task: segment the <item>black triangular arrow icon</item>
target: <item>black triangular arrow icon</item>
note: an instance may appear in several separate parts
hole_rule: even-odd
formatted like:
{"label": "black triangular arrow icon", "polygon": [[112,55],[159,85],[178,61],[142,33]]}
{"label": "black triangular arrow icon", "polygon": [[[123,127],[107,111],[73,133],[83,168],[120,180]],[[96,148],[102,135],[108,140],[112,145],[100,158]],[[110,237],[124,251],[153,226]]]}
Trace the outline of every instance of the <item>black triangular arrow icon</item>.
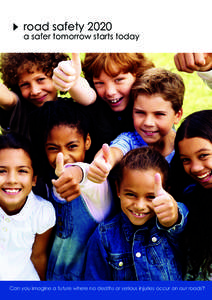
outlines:
{"label": "black triangular arrow icon", "polygon": [[13,30],[16,30],[18,27],[14,22],[13,25]]}

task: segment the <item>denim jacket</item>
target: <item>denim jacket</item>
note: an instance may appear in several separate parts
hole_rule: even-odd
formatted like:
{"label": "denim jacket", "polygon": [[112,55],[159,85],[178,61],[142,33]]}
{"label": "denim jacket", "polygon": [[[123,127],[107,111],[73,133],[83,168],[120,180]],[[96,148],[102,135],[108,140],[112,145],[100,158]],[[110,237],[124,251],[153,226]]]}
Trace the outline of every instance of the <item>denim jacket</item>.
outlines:
{"label": "denim jacket", "polygon": [[81,280],[84,268],[85,260],[86,247],[89,237],[91,236],[98,224],[91,215],[82,197],[80,196],[70,202],[62,201],[56,198],[51,188],[49,198],[55,207],[57,221],[56,226],[56,233],[48,264],[47,273],[47,280]]}
{"label": "denim jacket", "polygon": [[180,223],[168,229],[161,226],[154,217],[142,226],[138,227],[133,225],[129,220],[125,214],[121,212],[110,221],[100,224],[97,228],[89,241],[87,256],[86,261],[85,280],[94,280],[127,281],[140,280],[138,281],[182,280],[181,268],[179,263],[180,259],[180,253],[178,245],[178,239],[186,224],[188,211],[184,204],[178,203],[179,213],[181,217]]}

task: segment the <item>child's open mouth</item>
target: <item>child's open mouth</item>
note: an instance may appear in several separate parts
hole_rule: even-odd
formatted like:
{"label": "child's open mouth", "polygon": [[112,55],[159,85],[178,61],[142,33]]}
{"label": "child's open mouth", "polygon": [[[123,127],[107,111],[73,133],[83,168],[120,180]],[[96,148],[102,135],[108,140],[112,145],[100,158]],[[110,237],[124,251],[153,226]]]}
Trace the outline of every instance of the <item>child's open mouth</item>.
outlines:
{"label": "child's open mouth", "polygon": [[134,216],[140,218],[142,218],[146,216],[148,214],[143,212],[141,213],[140,213],[133,211],[130,210],[130,213]]}
{"label": "child's open mouth", "polygon": [[6,194],[10,195],[14,195],[18,194],[21,190],[21,188],[4,188],[2,189]]}
{"label": "child's open mouth", "polygon": [[111,104],[109,105],[116,105],[120,103],[123,99],[123,97],[119,97],[121,98],[117,98],[112,100],[107,99],[107,102]]}
{"label": "child's open mouth", "polygon": [[211,179],[212,175],[212,171],[209,171],[205,173],[200,175],[196,175],[197,180],[200,182],[206,182]]}

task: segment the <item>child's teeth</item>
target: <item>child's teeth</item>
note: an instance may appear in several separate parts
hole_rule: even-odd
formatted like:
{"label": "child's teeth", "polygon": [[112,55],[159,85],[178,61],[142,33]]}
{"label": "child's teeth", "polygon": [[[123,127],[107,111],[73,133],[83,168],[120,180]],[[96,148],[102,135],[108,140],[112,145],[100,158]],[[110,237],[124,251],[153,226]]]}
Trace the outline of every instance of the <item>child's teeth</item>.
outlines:
{"label": "child's teeth", "polygon": [[207,174],[202,174],[204,175],[196,176],[200,179],[202,179],[210,175],[209,171]]}
{"label": "child's teeth", "polygon": [[142,214],[135,213],[136,216],[141,216]]}
{"label": "child's teeth", "polygon": [[6,189],[5,191],[8,193],[15,193],[19,191],[19,189]]}
{"label": "child's teeth", "polygon": [[112,103],[116,103],[120,100],[118,99],[114,99],[116,100],[111,100]]}

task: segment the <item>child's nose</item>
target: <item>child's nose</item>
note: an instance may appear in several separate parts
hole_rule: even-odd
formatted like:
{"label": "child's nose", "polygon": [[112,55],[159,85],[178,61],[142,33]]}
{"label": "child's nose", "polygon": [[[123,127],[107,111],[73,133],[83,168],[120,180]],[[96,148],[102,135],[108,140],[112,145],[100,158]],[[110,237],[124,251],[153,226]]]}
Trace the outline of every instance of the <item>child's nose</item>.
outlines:
{"label": "child's nose", "polygon": [[106,93],[107,97],[111,97],[115,95],[116,93],[116,89],[114,85],[113,84],[109,84],[106,88]]}
{"label": "child's nose", "polygon": [[143,211],[145,208],[145,202],[142,198],[140,199],[136,202],[135,207],[137,211]]}
{"label": "child's nose", "polygon": [[204,168],[201,162],[197,160],[195,162],[194,160],[191,164],[190,171],[193,173],[199,172],[200,171]]}
{"label": "child's nose", "polygon": [[31,87],[31,95],[36,95],[40,93],[40,89],[39,85],[35,84],[32,84]]}
{"label": "child's nose", "polygon": [[153,126],[154,124],[154,119],[151,115],[147,115],[145,118],[144,123],[146,126]]}
{"label": "child's nose", "polygon": [[16,183],[17,181],[17,175],[15,171],[11,171],[8,173],[7,180],[9,183]]}
{"label": "child's nose", "polygon": [[72,162],[69,154],[67,151],[62,151],[64,159],[64,164],[71,163]]}

